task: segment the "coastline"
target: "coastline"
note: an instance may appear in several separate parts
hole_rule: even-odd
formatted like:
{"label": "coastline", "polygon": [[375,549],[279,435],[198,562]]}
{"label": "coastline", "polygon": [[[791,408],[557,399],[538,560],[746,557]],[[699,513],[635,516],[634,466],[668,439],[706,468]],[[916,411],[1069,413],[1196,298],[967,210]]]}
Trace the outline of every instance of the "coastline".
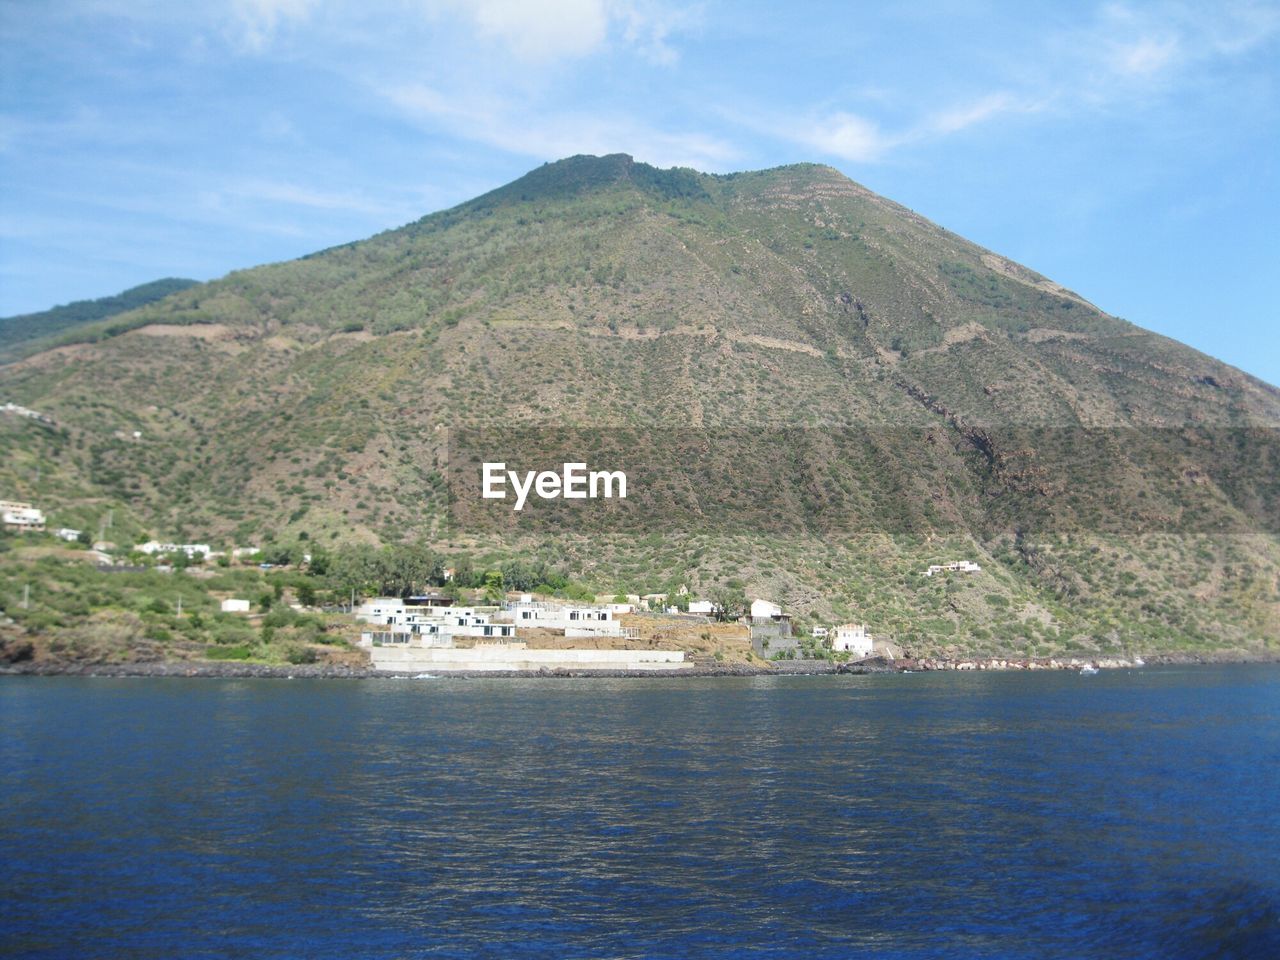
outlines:
{"label": "coastline", "polygon": [[[1155,653],[1142,655],[1142,664],[1121,657],[979,658],[907,658],[891,661],[878,658],[852,663],[837,663],[830,661],[775,661],[764,667],[741,663],[700,663],[678,670],[618,670],[442,671],[430,674],[432,679],[527,678],[556,677],[591,678],[682,678],[792,676],[879,674],[912,672],[1033,671],[1053,670],[1078,671],[1087,665],[1099,670],[1139,669],[1143,666],[1173,666],[1280,662],[1280,651],[1225,651],[1198,653]],[[341,664],[316,664],[300,665],[207,661],[163,661],[112,663],[95,663],[45,660],[0,666],[0,677],[27,676],[68,676],[110,678],[270,679],[413,679],[423,677],[418,672],[387,671]]]}

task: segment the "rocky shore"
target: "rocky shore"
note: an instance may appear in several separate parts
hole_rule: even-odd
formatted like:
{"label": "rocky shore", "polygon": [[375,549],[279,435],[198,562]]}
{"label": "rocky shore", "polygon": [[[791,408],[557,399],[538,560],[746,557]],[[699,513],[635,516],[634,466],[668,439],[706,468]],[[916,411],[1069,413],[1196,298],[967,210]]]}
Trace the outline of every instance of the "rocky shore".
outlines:
{"label": "rocky shore", "polygon": [[1029,670],[1066,670],[1077,671],[1087,668],[1099,670],[1135,668],[1146,666],[1280,662],[1280,651],[1221,651],[1209,653],[1153,653],[1129,657],[1103,656],[1099,657],[1008,658],[1004,657],[954,659],[930,657],[892,661],[893,668],[900,671],[970,671],[985,670],[1006,671]]}
{"label": "rocky shore", "polygon": [[[952,671],[1015,671],[1062,670],[1077,671],[1089,667],[1100,670],[1135,668],[1141,666],[1280,662],[1280,651],[1251,652],[1225,651],[1201,654],[1175,653],[1149,654],[1137,657],[968,658],[954,659],[932,657],[889,660],[878,658],[848,663],[820,660],[777,661],[764,665],[703,661],[685,669],[632,671],[622,670],[462,671],[432,675],[464,678],[591,677],[726,677]],[[47,660],[28,661],[0,666],[0,676],[158,677],[162,678],[389,679],[421,678],[423,674],[376,671],[367,667],[342,664],[287,665],[209,661],[167,661],[103,663]]]}

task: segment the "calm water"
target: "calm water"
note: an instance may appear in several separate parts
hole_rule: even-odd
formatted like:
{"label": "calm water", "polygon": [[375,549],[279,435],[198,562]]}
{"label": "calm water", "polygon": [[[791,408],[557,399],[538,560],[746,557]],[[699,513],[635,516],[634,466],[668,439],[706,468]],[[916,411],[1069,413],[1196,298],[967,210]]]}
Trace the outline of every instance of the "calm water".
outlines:
{"label": "calm water", "polygon": [[1072,957],[1280,957],[1280,667],[1222,667],[1069,674],[654,680],[275,681],[0,679],[0,953],[37,957]]}

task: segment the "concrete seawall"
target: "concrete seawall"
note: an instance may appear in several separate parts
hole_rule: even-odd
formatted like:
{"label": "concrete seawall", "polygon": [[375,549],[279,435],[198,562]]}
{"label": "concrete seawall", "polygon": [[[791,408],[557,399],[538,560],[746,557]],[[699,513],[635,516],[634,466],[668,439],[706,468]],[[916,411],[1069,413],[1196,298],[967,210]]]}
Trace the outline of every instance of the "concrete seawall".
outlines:
{"label": "concrete seawall", "polygon": [[433,648],[398,646],[373,647],[370,651],[372,667],[376,670],[403,672],[586,670],[594,669],[619,671],[670,670],[686,669],[692,666],[682,651],[650,650],[528,649],[521,644],[495,644],[464,648]]}

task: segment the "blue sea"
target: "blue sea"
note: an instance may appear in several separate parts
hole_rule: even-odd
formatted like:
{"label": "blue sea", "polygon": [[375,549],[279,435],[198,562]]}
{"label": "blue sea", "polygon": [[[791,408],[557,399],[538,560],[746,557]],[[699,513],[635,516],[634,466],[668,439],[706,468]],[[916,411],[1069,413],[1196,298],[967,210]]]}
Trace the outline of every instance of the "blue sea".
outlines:
{"label": "blue sea", "polygon": [[1280,958],[1280,667],[1268,665],[1112,670],[1088,677],[1066,672],[681,679],[291,680],[0,678],[0,955],[25,957],[554,958],[740,957],[761,958]]}

